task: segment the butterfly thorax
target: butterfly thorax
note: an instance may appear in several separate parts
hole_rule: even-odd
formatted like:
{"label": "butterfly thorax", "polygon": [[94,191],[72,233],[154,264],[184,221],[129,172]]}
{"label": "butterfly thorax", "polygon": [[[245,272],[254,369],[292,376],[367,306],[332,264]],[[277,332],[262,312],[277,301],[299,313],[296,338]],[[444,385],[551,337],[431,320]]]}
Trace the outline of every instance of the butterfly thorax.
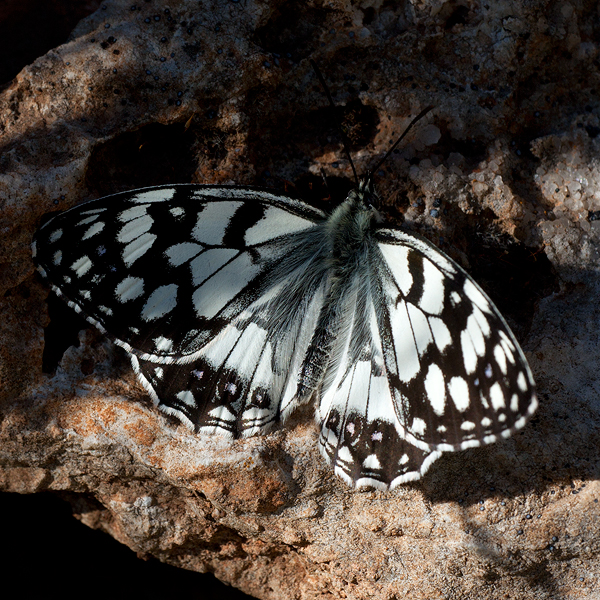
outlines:
{"label": "butterfly thorax", "polygon": [[368,245],[374,221],[378,220],[378,213],[374,206],[378,199],[370,188],[370,183],[361,182],[358,189],[351,190],[345,201],[336,208],[327,220],[327,241],[330,247],[331,259],[331,267],[336,271],[341,271],[340,275],[345,275],[356,266]]}

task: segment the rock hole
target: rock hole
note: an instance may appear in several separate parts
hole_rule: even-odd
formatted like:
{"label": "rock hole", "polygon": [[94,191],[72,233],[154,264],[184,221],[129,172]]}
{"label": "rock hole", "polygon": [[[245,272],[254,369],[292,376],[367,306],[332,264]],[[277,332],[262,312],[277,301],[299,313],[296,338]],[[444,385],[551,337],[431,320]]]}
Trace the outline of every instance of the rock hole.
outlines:
{"label": "rock hole", "polygon": [[122,134],[96,147],[92,153],[86,174],[86,186],[101,196],[124,190],[163,184],[190,182],[196,170],[195,154],[193,150],[195,139],[194,134],[185,128],[183,123],[164,125],[154,123],[133,131]]}

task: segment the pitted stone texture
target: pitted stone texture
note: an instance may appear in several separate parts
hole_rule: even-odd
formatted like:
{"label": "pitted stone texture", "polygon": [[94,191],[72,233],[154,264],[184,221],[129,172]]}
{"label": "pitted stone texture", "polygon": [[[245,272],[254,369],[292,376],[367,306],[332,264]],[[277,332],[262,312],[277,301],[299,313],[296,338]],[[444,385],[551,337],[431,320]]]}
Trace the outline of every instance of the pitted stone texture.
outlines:
{"label": "pitted stone texture", "polygon": [[[0,325],[1,489],[26,493],[48,490],[80,495],[75,510],[86,524],[103,529],[139,553],[189,569],[214,572],[221,579],[259,598],[544,598],[591,598],[600,588],[598,454],[600,446],[598,286],[600,215],[598,19],[596,2],[382,3],[252,1],[226,2],[109,0],[76,27],[69,40],[26,66],[0,94]],[[422,481],[388,493],[351,491],[335,479],[318,455],[310,407],[273,435],[234,442],[196,436],[154,410],[116,349],[88,329],[63,355],[54,372],[42,373],[42,349],[57,342],[57,321],[48,329],[47,291],[33,273],[29,242],[43,215],[93,197],[157,183],[183,182],[293,185],[311,202],[328,197],[320,179],[323,168],[332,192],[347,190],[351,173],[323,95],[307,59],[316,59],[338,104],[360,174],[372,167],[415,114],[431,103],[436,108],[375,176],[386,216],[423,234],[481,276],[519,336],[536,377],[541,399],[540,411],[524,431],[501,444],[442,457]]]}

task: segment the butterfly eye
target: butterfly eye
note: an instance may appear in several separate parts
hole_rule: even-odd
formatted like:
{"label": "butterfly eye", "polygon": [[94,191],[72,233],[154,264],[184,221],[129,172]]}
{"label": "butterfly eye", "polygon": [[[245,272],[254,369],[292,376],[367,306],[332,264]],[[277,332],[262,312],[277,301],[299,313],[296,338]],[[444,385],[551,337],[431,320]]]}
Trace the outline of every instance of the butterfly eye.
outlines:
{"label": "butterfly eye", "polygon": [[368,206],[372,209],[376,216],[377,217],[381,218],[381,215],[379,214],[379,210],[381,207],[381,200],[379,196],[375,192],[371,192],[368,196],[368,200],[367,202]]}

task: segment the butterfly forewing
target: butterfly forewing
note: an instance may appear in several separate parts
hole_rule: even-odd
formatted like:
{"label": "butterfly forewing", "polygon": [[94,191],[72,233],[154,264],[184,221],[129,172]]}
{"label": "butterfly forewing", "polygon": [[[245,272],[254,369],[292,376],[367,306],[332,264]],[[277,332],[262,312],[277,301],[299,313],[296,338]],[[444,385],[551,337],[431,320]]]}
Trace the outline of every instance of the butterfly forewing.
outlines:
{"label": "butterfly forewing", "polygon": [[382,293],[378,313],[383,340],[386,369],[395,400],[396,411],[405,427],[404,437],[419,447],[440,450],[455,450],[493,442],[523,427],[537,406],[533,378],[526,360],[514,336],[495,306],[468,274],[428,241],[399,231],[383,230],[375,235],[382,260],[375,259],[372,272],[377,273]]}
{"label": "butterfly forewing", "polygon": [[442,252],[424,239],[395,230],[376,230],[366,244],[339,300],[344,326],[339,328],[331,363],[324,379],[317,419],[321,423],[320,450],[341,476],[359,485],[392,486],[420,477],[442,450],[450,451],[493,442],[522,427],[537,406],[532,375],[516,340],[495,306],[465,272]]}
{"label": "butterfly forewing", "polygon": [[148,360],[170,360],[189,356],[203,347],[249,306],[273,287],[273,268],[285,276],[285,268],[293,269],[298,249],[310,247],[317,223],[324,218],[322,212],[277,194],[250,188],[181,185],[137,190],[91,201],[58,215],[39,230],[34,243],[38,268],[53,282],[55,291],[65,296],[76,310],[80,310],[100,329],[107,332],[122,346]]}

